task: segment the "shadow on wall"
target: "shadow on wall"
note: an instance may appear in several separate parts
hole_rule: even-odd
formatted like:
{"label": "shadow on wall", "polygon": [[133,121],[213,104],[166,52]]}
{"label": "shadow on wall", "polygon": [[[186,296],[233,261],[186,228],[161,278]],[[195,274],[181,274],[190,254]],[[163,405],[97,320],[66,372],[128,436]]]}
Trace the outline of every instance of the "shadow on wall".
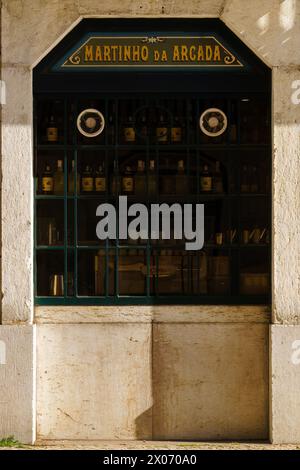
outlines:
{"label": "shadow on wall", "polygon": [[[224,11],[221,17],[229,27],[232,27],[242,39],[244,37],[246,41],[254,46],[259,55],[269,63],[277,64],[281,62],[286,63],[287,53],[290,57],[290,63],[299,63],[300,59],[299,41],[300,33],[299,22],[300,24],[299,0],[280,0],[280,2],[274,0],[255,2],[255,5],[259,8],[252,8],[252,1],[249,5],[249,9],[242,9],[240,0],[233,0],[225,3]],[[279,53],[279,58],[277,59]]]}
{"label": "shadow on wall", "polygon": [[153,438],[152,433],[152,425],[153,409],[153,405],[152,407],[148,409],[143,413],[136,418],[135,421],[135,429],[136,439],[141,440],[150,440]]}

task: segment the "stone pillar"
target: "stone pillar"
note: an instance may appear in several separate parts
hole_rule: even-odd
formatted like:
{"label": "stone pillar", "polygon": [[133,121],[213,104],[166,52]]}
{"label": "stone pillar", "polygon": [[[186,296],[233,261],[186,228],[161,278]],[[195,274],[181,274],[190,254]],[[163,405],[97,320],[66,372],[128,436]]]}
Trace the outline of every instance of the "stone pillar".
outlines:
{"label": "stone pillar", "polygon": [[239,0],[226,0],[221,18],[273,71],[273,179],[272,238],[272,325],[270,325],[270,438],[273,443],[300,443],[300,367],[298,356],[300,333],[300,290],[299,286],[300,258],[300,233],[299,229],[300,207],[299,187],[300,175],[300,105],[295,102],[300,100],[300,93],[295,91],[296,81],[300,79],[300,47],[300,12],[298,2],[291,0],[280,2],[276,0],[252,0],[251,4],[241,7]]}
{"label": "stone pillar", "polygon": [[36,407],[35,388],[35,327],[28,325],[0,325],[0,395],[1,399],[0,414],[0,438],[11,436],[23,443],[33,444],[35,440]]}
{"label": "stone pillar", "polygon": [[6,86],[6,103],[2,109],[2,143],[1,147],[2,161],[2,201],[1,205],[2,221],[2,262],[1,267],[2,289],[2,325],[0,325],[0,339],[2,355],[0,359],[0,387],[1,405],[0,438],[12,435],[22,443],[33,443],[35,439],[35,424],[36,420],[35,405],[36,401],[35,394],[35,328],[33,324],[33,278],[32,274],[33,262],[33,213],[32,182],[33,178],[32,165],[32,113],[31,72],[29,68],[18,64],[11,64],[7,66],[2,66],[2,78]]}
{"label": "stone pillar", "polygon": [[271,365],[270,376],[271,384],[270,404],[271,416],[270,436],[273,443],[300,443],[300,437],[300,321],[300,233],[299,228],[300,206],[299,188],[300,178],[300,76],[299,67],[295,66],[275,67],[273,75],[274,111],[274,153],[273,178],[274,184],[273,197],[273,218],[274,222],[273,235],[273,323],[271,327],[270,342]]}

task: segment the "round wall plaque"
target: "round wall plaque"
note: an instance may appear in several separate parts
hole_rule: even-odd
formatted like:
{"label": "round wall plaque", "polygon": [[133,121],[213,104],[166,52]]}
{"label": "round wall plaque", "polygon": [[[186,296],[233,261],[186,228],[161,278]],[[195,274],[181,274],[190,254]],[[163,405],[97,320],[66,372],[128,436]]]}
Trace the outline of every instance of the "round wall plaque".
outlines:
{"label": "round wall plaque", "polygon": [[81,134],[87,137],[95,137],[102,133],[104,129],[105,125],[105,120],[103,115],[100,111],[90,108],[92,109],[86,109],[81,112],[78,116],[77,121],[77,128]]}
{"label": "round wall plaque", "polygon": [[199,125],[202,132],[208,136],[215,137],[219,136],[224,133],[227,127],[227,118],[224,112],[217,108],[209,108],[204,111],[201,115],[199,119]]}

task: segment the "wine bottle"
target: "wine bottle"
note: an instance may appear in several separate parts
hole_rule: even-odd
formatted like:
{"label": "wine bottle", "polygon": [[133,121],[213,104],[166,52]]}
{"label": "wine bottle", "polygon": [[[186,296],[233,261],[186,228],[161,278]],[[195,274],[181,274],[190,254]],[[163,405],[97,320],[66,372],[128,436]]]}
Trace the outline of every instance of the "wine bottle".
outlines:
{"label": "wine bottle", "polygon": [[231,105],[230,123],[229,132],[229,138],[231,143],[236,143],[237,141],[237,116],[236,103],[233,102]]}
{"label": "wine bottle", "polygon": [[111,179],[111,191],[112,195],[116,196],[117,195],[120,193],[120,178],[119,178],[117,162],[115,161],[114,160],[113,173]]}
{"label": "wine bottle", "polygon": [[49,119],[46,131],[46,136],[47,142],[53,143],[58,142],[58,127],[55,119],[53,115],[51,115]]}
{"label": "wine bottle", "polygon": [[259,189],[258,178],[258,174],[256,165],[253,165],[250,170],[251,170],[250,177],[250,186],[249,188],[250,192],[254,193],[258,193]]}
{"label": "wine bottle", "polygon": [[174,192],[174,180],[170,172],[169,164],[169,160],[167,158],[166,160],[165,167],[163,173],[161,177],[161,193],[164,194],[173,194]]}
{"label": "wine bottle", "polygon": [[58,195],[62,195],[64,192],[64,179],[63,162],[62,160],[58,160],[57,163],[57,168],[54,174],[54,194]]}
{"label": "wine bottle", "polygon": [[93,192],[94,187],[93,182],[93,177],[91,167],[88,165],[86,165],[83,174],[82,172],[81,184],[81,188],[82,192],[87,193]]}
{"label": "wine bottle", "polygon": [[95,295],[102,295],[104,294],[104,290],[105,268],[105,251],[101,249],[100,249],[96,255],[95,256]]}
{"label": "wine bottle", "polygon": [[140,135],[141,143],[145,143],[145,139],[147,139],[148,135],[148,128],[147,124],[148,122],[146,110],[144,110],[141,117],[140,128]]}
{"label": "wine bottle", "polygon": [[155,162],[154,160],[150,160],[149,165],[148,184],[148,193],[150,198],[154,198],[156,196],[157,192],[157,181],[155,171]]}
{"label": "wine bottle", "polygon": [[243,165],[242,169],[241,178],[241,192],[246,193],[248,193],[250,189],[249,180],[249,176],[248,167],[247,165]]}
{"label": "wine bottle", "polygon": [[138,160],[137,173],[136,173],[134,178],[135,182],[135,194],[141,195],[146,193],[146,183],[145,166],[145,162],[142,160]]}
{"label": "wine bottle", "polygon": [[42,175],[42,193],[45,194],[52,194],[53,192],[53,176],[50,165],[46,164],[45,169]]}
{"label": "wine bottle", "polygon": [[[71,170],[68,176],[68,193],[70,194],[74,194],[75,190],[75,167],[74,160],[72,160],[72,165]],[[79,193],[80,189],[80,176],[78,172],[77,174],[77,194]]]}
{"label": "wine bottle", "polygon": [[223,181],[222,174],[220,168],[220,163],[218,160],[216,163],[215,172],[213,176],[213,191],[216,193],[223,193]]}
{"label": "wine bottle", "polygon": [[134,179],[132,170],[130,166],[128,166],[130,165],[126,166],[124,173],[122,177],[122,192],[125,194],[133,194],[134,192]]}
{"label": "wine bottle", "polygon": [[110,110],[110,112],[108,118],[107,133],[108,131],[108,143],[110,144],[114,144],[115,142],[115,105],[113,104]]}
{"label": "wine bottle", "polygon": [[97,169],[96,171],[95,178],[95,189],[96,193],[105,193],[106,189],[106,177],[103,165],[100,164]]}
{"label": "wine bottle", "polygon": [[200,176],[200,188],[202,192],[211,192],[212,190],[212,177],[209,171],[209,169],[208,165],[205,164],[203,168],[203,170]]}
{"label": "wine bottle", "polygon": [[174,119],[173,124],[171,128],[171,142],[174,143],[181,143],[182,141],[182,126],[180,122],[180,119],[178,111],[178,107],[177,107]]}
{"label": "wine bottle", "polygon": [[188,192],[188,178],[186,174],[185,173],[184,161],[179,159],[178,164],[177,170],[177,174],[175,177],[175,190],[176,194],[187,194]]}
{"label": "wine bottle", "polygon": [[168,141],[168,125],[166,117],[164,112],[162,110],[159,114],[159,116],[156,131],[156,138],[158,143],[165,143],[165,145]]}
{"label": "wine bottle", "polygon": [[127,143],[135,143],[136,139],[136,134],[133,119],[131,112],[131,109],[128,109],[128,115],[124,128],[124,142]]}

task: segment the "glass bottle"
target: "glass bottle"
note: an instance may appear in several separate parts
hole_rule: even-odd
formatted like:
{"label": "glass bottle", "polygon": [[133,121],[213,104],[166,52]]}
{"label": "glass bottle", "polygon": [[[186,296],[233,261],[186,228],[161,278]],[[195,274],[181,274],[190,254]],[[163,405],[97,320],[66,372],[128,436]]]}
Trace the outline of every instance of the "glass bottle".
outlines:
{"label": "glass bottle", "polygon": [[110,112],[108,118],[107,130],[108,134],[108,143],[110,144],[114,144],[115,142],[115,106],[114,103],[110,109]]}
{"label": "glass bottle", "polygon": [[156,139],[158,143],[164,143],[164,144],[168,143],[168,125],[166,117],[164,112],[162,110],[160,111],[156,130]]}
{"label": "glass bottle", "polygon": [[147,113],[145,109],[144,109],[141,116],[140,121],[139,136],[141,143],[145,144],[144,143],[148,136],[148,124]]}
{"label": "glass bottle", "polygon": [[53,180],[53,176],[52,171],[50,165],[46,164],[45,169],[42,175],[42,193],[45,194],[53,194],[53,186],[54,188]]}
{"label": "glass bottle", "polygon": [[95,256],[95,295],[104,295],[104,287],[105,265],[105,251],[101,249],[100,249],[96,255]]}
{"label": "glass bottle", "polygon": [[134,192],[134,180],[133,173],[131,167],[129,165],[125,167],[125,169],[124,173],[122,177],[122,192],[125,194],[133,194]]}
{"label": "glass bottle", "polygon": [[[68,193],[70,194],[74,194],[75,190],[75,167],[74,160],[72,160],[72,165],[71,170],[68,176]],[[77,174],[77,194],[79,193],[80,189],[80,176],[78,172]]]}
{"label": "glass bottle", "polygon": [[138,160],[137,172],[134,179],[135,181],[135,194],[141,195],[146,193],[146,183],[145,166],[145,162],[142,160]]}
{"label": "glass bottle", "polygon": [[187,138],[189,142],[190,143],[194,143],[196,140],[196,130],[195,117],[194,119],[195,114],[194,107],[192,102],[189,102],[188,105],[187,127],[187,131],[186,129],[187,134]]}
{"label": "glass bottle", "polygon": [[237,115],[236,104],[234,101],[231,105],[230,124],[229,131],[229,135],[230,143],[236,143],[237,141]]}
{"label": "glass bottle", "polygon": [[157,191],[157,181],[155,171],[155,162],[154,160],[150,160],[149,165],[148,184],[148,193],[150,198],[152,198],[156,197]]}
{"label": "glass bottle", "polygon": [[117,195],[120,193],[120,180],[118,170],[117,161],[114,161],[113,174],[112,173],[111,184],[111,191],[112,195],[116,196]]}
{"label": "glass bottle", "polygon": [[241,192],[244,193],[248,193],[250,188],[249,183],[249,176],[248,167],[247,165],[243,165],[242,167],[241,178]]}
{"label": "glass bottle", "polygon": [[164,194],[173,194],[174,192],[174,181],[171,174],[170,175],[169,161],[170,160],[166,159],[165,168],[163,173],[161,177],[161,193]]}
{"label": "glass bottle", "polygon": [[220,163],[218,160],[216,163],[215,172],[213,176],[213,191],[216,193],[223,193],[224,188],[223,187],[223,181],[222,174],[220,168]]}
{"label": "glass bottle", "polygon": [[175,177],[175,190],[176,194],[187,194],[188,192],[188,177],[185,173],[184,161],[179,159],[177,169],[177,174]]}
{"label": "glass bottle", "polygon": [[100,164],[97,169],[96,171],[95,178],[95,189],[96,193],[105,193],[106,189],[106,177],[104,168],[102,164]]}
{"label": "glass bottle", "polygon": [[54,194],[58,195],[62,195],[64,192],[64,179],[63,162],[62,160],[58,160],[57,163],[57,168],[54,174]]}
{"label": "glass bottle", "polygon": [[53,115],[51,115],[48,122],[46,132],[46,138],[47,142],[52,143],[58,142],[58,127],[55,119]]}
{"label": "glass bottle", "polygon": [[205,164],[201,173],[200,178],[200,188],[202,192],[211,192],[212,190],[212,176],[209,170],[209,168],[207,164]]}
{"label": "glass bottle", "polygon": [[251,167],[250,180],[250,189],[249,187],[250,192],[254,193],[258,193],[259,189],[258,178],[258,174],[256,165],[254,165]]}
{"label": "glass bottle", "polygon": [[132,109],[128,108],[128,116],[127,116],[123,131],[124,133],[124,142],[127,143],[131,143],[129,144],[135,143],[136,139],[136,135],[133,118],[132,115],[131,110]]}
{"label": "glass bottle", "polygon": [[86,165],[84,170],[82,174],[81,183],[81,188],[82,192],[87,193],[93,192],[94,187],[93,182],[93,177],[91,167],[88,165]]}
{"label": "glass bottle", "polygon": [[172,127],[171,128],[171,142],[174,143],[181,143],[182,141],[182,126],[180,120],[178,109],[178,105],[175,111],[175,115]]}

